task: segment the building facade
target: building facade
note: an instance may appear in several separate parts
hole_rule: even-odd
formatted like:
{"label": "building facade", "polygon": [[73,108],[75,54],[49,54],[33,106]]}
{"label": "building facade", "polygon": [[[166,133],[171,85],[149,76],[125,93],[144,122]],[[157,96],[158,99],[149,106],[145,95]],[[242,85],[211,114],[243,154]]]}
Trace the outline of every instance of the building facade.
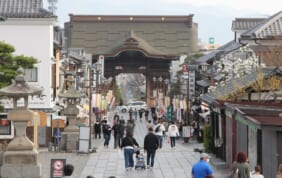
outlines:
{"label": "building facade", "polygon": [[[29,107],[33,109],[37,109],[50,110],[53,106],[53,95],[51,75],[52,71],[52,59],[54,56],[54,26],[56,22],[56,17],[51,13],[44,9],[42,0],[0,0],[0,16],[6,17],[6,20],[0,23],[0,40],[10,44],[16,48],[15,55],[19,55],[32,56],[38,59],[39,62],[36,64],[34,69],[26,70],[26,79],[30,82],[35,83],[44,88],[43,97],[39,98],[34,97],[29,100]],[[12,108],[11,102],[7,101],[4,104],[6,108]]]}

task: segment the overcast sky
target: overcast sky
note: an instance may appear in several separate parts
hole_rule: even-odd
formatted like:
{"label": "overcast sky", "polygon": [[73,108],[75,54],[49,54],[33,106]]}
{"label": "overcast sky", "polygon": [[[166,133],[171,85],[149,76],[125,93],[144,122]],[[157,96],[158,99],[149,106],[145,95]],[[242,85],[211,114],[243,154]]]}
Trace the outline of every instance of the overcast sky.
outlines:
{"label": "overcast sky", "polygon": [[[198,36],[201,41],[208,42],[209,37],[215,37],[215,43],[224,44],[234,39],[231,29],[232,20],[239,17],[268,17],[282,10],[282,0],[58,0],[56,14],[58,17],[59,23],[63,28],[63,23],[69,20],[69,13],[76,14],[103,15],[185,15],[194,14],[193,21],[198,23]],[[44,0],[44,5],[46,9],[48,6],[48,0]]]}

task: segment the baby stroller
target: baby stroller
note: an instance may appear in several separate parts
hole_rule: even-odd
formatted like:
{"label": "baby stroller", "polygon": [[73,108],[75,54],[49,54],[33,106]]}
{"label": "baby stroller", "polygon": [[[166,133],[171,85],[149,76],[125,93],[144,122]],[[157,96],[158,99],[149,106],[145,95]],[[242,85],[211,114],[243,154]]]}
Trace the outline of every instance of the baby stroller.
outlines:
{"label": "baby stroller", "polygon": [[136,154],[136,160],[135,169],[142,169],[142,170],[146,169],[145,158],[144,154],[139,151],[141,150],[135,152]]}

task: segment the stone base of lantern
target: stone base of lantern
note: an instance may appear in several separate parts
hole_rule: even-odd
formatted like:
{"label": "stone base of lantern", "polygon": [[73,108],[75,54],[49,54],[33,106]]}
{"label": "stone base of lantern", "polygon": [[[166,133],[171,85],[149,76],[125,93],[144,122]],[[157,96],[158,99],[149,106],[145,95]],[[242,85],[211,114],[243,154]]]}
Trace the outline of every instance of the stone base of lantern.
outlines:
{"label": "stone base of lantern", "polygon": [[65,150],[67,152],[74,152],[78,151],[78,144],[79,136],[79,132],[68,132],[64,131],[62,134],[62,140],[60,144],[60,148],[61,150]]}
{"label": "stone base of lantern", "polygon": [[38,161],[38,153],[35,149],[30,151],[6,151],[3,156],[3,164],[1,167],[1,178],[14,178],[18,177],[25,178],[41,178],[41,165]]}

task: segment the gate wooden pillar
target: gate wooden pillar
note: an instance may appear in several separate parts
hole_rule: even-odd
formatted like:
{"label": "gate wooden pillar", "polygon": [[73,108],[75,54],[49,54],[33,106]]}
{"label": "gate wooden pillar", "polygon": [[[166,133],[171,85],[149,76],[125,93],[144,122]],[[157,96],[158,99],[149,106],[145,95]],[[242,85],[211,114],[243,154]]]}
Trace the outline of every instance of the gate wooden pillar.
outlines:
{"label": "gate wooden pillar", "polygon": [[150,78],[147,74],[146,77],[146,101],[148,105],[149,108],[154,107],[155,99],[153,95],[153,91],[154,87],[153,89],[154,85],[152,83],[152,78]]}

